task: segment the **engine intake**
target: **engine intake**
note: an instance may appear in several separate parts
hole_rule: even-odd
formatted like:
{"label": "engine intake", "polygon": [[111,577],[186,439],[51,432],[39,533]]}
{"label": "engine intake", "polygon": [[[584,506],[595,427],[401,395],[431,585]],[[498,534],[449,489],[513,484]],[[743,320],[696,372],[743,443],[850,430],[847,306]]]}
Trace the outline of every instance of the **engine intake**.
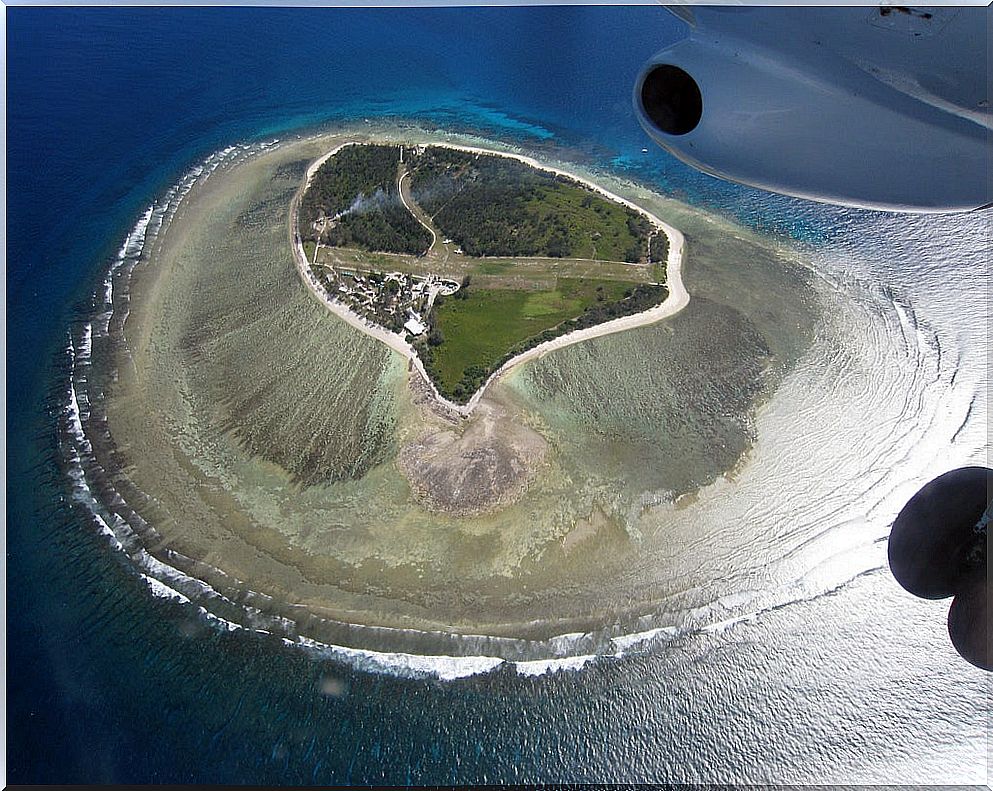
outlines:
{"label": "engine intake", "polygon": [[672,135],[684,135],[696,128],[702,118],[703,110],[703,101],[699,86],[692,76],[677,66],[666,64],[659,64],[647,71],[642,79],[639,93],[642,110],[650,121],[662,132]]}

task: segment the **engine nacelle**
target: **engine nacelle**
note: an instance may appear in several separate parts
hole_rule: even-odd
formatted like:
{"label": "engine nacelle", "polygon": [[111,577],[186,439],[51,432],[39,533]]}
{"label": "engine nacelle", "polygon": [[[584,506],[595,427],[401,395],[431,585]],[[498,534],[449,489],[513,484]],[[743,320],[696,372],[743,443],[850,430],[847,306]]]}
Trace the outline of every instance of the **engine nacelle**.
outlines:
{"label": "engine nacelle", "polygon": [[993,203],[990,175],[990,115],[985,47],[988,11],[982,8],[919,9],[847,8],[681,9],[693,26],[690,37],[654,56],[635,85],[635,107],[643,126],[657,143],[695,168],[718,177],[788,195],[853,206],[908,211],[963,211]]}

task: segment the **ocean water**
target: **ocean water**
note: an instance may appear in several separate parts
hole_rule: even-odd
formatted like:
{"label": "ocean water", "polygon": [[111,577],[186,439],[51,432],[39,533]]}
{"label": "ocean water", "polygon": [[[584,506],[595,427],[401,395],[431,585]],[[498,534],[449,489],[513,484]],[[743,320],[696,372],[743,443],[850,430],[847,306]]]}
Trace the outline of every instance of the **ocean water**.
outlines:
{"label": "ocean water", "polygon": [[[956,659],[944,636],[944,606],[904,597],[879,561],[888,516],[927,477],[955,465],[985,459],[988,216],[910,218],[822,207],[734,187],[692,172],[653,147],[634,121],[629,92],[640,67],[654,51],[682,36],[679,22],[659,8],[356,10],[198,9],[46,10],[8,8],[7,534],[8,780],[14,782],[426,783],[540,781],[806,782],[984,782],[990,686],[987,677]],[[871,457],[838,504],[867,502],[862,519],[846,517],[821,537],[822,573],[845,581],[829,592],[812,580],[809,594],[755,617],[713,619],[705,632],[648,635],[626,656],[506,667],[447,681],[430,672],[408,678],[284,646],[277,638],[216,628],[169,599],[150,596],[147,583],[112,554],[84,511],[73,507],[59,457],[56,415],[65,407],[66,347],[95,288],[145,208],[192,167],[225,146],[291,135],[303,127],[395,117],[568,151],[583,165],[611,170],[801,246],[840,305],[835,320],[865,353],[835,381],[831,362],[847,358],[829,327],[807,380],[795,381],[778,408],[793,421],[781,437],[812,459],[826,446],[845,462]],[[819,414],[802,387],[809,383],[876,395],[876,403],[900,406],[873,416],[886,453],[855,441],[862,415]],[[826,572],[834,557],[852,573]]]}

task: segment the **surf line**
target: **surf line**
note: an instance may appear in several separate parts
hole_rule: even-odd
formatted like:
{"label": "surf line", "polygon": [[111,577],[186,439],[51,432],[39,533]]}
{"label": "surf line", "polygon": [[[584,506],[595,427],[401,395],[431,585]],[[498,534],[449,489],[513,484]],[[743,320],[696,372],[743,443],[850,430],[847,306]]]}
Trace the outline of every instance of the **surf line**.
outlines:
{"label": "surf line", "polygon": [[330,311],[348,324],[380,341],[406,358],[428,387],[436,401],[447,409],[463,417],[470,416],[490,385],[500,377],[526,362],[539,358],[552,351],[588,340],[652,324],[676,314],[688,304],[690,298],[682,278],[682,268],[685,252],[685,239],[683,233],[643,208],[580,176],[539,162],[524,155],[476,147],[447,143],[434,145],[466,152],[511,158],[535,168],[574,180],[604,197],[634,210],[644,216],[666,235],[668,242],[666,265],[666,286],[669,292],[663,303],[642,312],[617,318],[594,326],[575,330],[532,347],[509,359],[488,377],[466,404],[458,404],[444,397],[430,378],[417,352],[404,336],[366,320],[347,306],[331,297],[318,281],[307,260],[298,228],[300,202],[319,168],[329,159],[347,146],[360,144],[364,141],[354,140],[343,142],[320,157],[309,166],[304,179],[291,204],[288,230],[297,269],[302,279],[316,298]]}

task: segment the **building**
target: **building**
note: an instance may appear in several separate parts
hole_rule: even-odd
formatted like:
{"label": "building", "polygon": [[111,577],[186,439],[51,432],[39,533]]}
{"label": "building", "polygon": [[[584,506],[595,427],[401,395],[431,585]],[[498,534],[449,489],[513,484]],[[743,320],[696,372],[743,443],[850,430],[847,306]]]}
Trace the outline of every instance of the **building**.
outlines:
{"label": "building", "polygon": [[404,325],[404,329],[412,335],[417,336],[422,334],[427,331],[427,326],[415,317],[411,317]]}

